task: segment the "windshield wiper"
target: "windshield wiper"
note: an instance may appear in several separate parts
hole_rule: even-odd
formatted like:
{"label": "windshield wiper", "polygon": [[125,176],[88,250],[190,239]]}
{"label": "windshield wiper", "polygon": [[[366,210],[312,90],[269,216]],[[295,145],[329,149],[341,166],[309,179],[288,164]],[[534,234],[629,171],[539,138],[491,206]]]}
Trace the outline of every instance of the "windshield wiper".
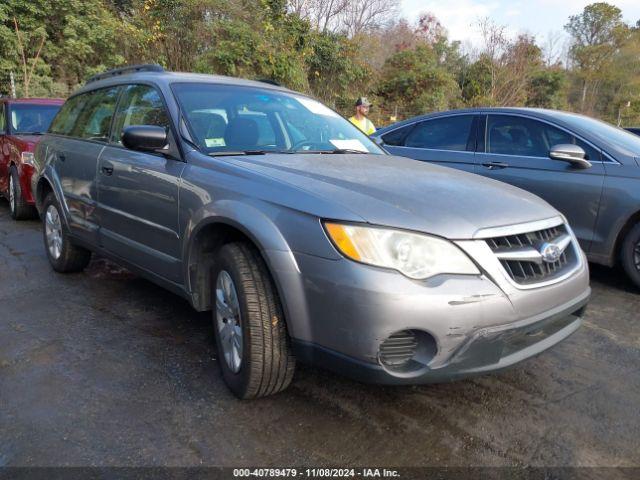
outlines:
{"label": "windshield wiper", "polygon": [[370,153],[365,151],[354,149],[335,149],[331,150],[297,150],[292,153],[316,154],[366,154]]}
{"label": "windshield wiper", "polygon": [[26,131],[24,132],[15,132],[14,135],[43,135],[46,133],[44,132],[37,131],[33,132],[30,132]]}
{"label": "windshield wiper", "polygon": [[211,152],[206,155],[211,156],[231,156],[252,155],[264,155],[267,153],[279,153],[277,152],[270,152],[263,150],[245,150],[243,151],[221,151]]}
{"label": "windshield wiper", "polygon": [[298,152],[290,150],[241,150],[237,151],[221,151],[211,152],[206,155],[213,156],[230,156],[253,155],[281,154],[293,154]]}

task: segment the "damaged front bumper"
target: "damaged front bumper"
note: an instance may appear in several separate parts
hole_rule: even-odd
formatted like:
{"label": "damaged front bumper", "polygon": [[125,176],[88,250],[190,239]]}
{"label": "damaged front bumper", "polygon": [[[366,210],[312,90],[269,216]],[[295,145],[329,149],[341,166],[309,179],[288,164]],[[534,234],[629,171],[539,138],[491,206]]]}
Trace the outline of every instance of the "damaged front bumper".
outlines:
{"label": "damaged front bumper", "polygon": [[[292,340],[295,354],[299,360],[318,365],[362,381],[384,384],[413,384],[441,382],[502,369],[538,354],[563,340],[577,330],[590,295],[588,268],[583,258],[577,270],[568,278],[559,283],[528,290],[518,290],[505,279],[497,279],[498,275],[486,276],[443,275],[423,281],[414,281],[393,272],[344,260],[329,260],[306,255],[295,255],[304,279],[304,311],[308,316],[308,321],[295,326]],[[418,333],[415,337],[418,346],[424,337],[432,340],[432,345],[425,345],[422,357],[401,367],[387,365],[381,357],[382,344],[394,334],[407,331]]]}

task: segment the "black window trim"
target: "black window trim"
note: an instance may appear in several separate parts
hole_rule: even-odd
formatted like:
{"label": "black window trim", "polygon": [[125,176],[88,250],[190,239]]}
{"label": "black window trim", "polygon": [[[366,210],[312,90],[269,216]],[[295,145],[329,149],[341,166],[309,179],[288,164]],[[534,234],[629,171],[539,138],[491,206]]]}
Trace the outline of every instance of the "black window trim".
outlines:
{"label": "black window trim", "polygon": [[122,88],[116,106],[110,127],[109,140],[105,145],[109,147],[127,150],[131,150],[121,145],[112,141],[115,118],[123,96],[127,87],[135,85],[142,85],[151,87],[157,92],[160,98],[167,115],[169,122],[169,129],[170,129],[178,158],[170,157],[162,153],[146,152],[144,153],[151,155],[166,158],[170,158],[177,161],[181,161],[186,163],[186,159],[182,149],[182,147],[176,127],[165,97],[159,85],[153,82],[144,80],[135,80],[128,82],[121,82],[116,85]]}
{"label": "black window trim", "polygon": [[[173,159],[186,162],[179,137],[169,108],[164,94],[158,84],[145,80],[134,80],[129,82],[123,81],[100,87],[86,90],[76,93],[68,97],[65,103],[73,98],[96,91],[105,89],[116,88],[120,89],[116,103],[109,130],[109,142],[103,142],[55,133],[48,131],[47,135],[94,143],[99,145],[128,150],[127,148],[111,141],[113,134],[115,115],[120,104],[123,93],[128,86],[133,85],[145,85],[154,88],[159,95],[169,119],[169,124],[174,140],[174,142],[179,159]],[[149,154],[166,158],[164,154],[148,152]]]}
{"label": "black window trim", "polygon": [[[592,163],[613,164],[621,165],[621,164],[603,149],[595,145],[581,136],[571,131],[564,127],[547,120],[525,114],[512,112],[486,112],[486,111],[480,114],[484,117],[484,151],[478,152],[493,155],[497,155],[509,157],[519,157],[541,159],[539,158],[549,159],[549,157],[532,156],[492,153],[487,151],[487,142],[488,138],[487,134],[488,124],[488,118],[490,115],[503,116],[513,116],[541,122],[558,129],[582,141],[590,146],[595,150],[600,152],[601,158],[600,160],[588,160]],[[604,158],[610,159],[605,162]]]}
{"label": "black window trim", "polygon": [[[481,116],[477,113],[469,112],[454,112],[456,113],[437,115],[425,118],[418,119],[412,122],[403,124],[380,135],[380,138],[393,132],[406,127],[411,126],[404,138],[403,142],[415,128],[420,124],[441,119],[459,116],[469,116],[473,117],[471,127],[470,125],[469,137],[466,142],[467,146],[472,137],[476,137],[475,141],[477,146],[477,133],[474,129],[474,125],[477,120],[476,117]],[[427,150],[437,152],[446,152],[467,153],[474,154],[475,150],[461,150],[441,149],[437,149],[421,147],[408,147],[404,145],[388,145],[389,147],[415,149]]]}
{"label": "black window trim", "polygon": [[[116,88],[120,88],[116,100],[116,109],[118,104],[123,91],[121,83],[84,91],[71,95],[65,100],[65,104],[71,99],[102,90]],[[75,136],[53,132],[50,131],[51,126],[50,125],[47,135],[92,143],[105,146],[109,143],[96,140],[88,139]],[[109,129],[109,138],[110,138],[113,125],[113,120],[116,110],[114,110],[114,114],[112,117]],[[57,115],[56,115],[51,123],[52,126],[57,116]],[[64,104],[60,108],[59,114]]]}

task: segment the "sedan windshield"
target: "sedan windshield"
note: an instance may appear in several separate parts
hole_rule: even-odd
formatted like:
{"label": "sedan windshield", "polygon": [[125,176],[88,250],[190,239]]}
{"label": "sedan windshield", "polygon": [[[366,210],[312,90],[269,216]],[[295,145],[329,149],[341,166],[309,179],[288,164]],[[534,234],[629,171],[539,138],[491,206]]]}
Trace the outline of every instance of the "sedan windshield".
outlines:
{"label": "sedan windshield", "polygon": [[40,134],[47,131],[53,119],[60,108],[60,105],[47,105],[25,104],[15,103],[10,106],[10,126],[12,134]]}
{"label": "sedan windshield", "polygon": [[193,138],[203,152],[210,154],[223,154],[227,152],[268,153],[272,152],[299,153],[329,152],[334,153],[367,153],[384,154],[382,150],[355,126],[321,103],[304,96],[266,88],[196,83],[177,83],[172,86]]}

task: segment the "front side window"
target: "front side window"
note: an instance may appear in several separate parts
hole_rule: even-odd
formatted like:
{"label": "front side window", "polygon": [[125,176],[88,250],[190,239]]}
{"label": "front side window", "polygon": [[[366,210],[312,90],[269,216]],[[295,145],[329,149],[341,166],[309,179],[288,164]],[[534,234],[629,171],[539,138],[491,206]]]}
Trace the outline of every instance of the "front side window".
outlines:
{"label": "front side window", "polygon": [[9,111],[9,119],[10,129],[12,134],[44,134],[49,128],[53,119],[60,109],[60,105],[41,105],[21,103],[15,103],[10,106]]}
{"label": "front side window", "polygon": [[304,96],[266,88],[200,83],[176,83],[172,87],[193,138],[203,152],[207,153],[239,151],[290,152],[302,153],[355,151],[380,154],[385,153],[356,127],[323,104]]}
{"label": "front side window", "polygon": [[88,94],[81,94],[70,98],[66,101],[52,122],[50,127],[49,132],[61,135],[70,135],[82,110],[85,105],[88,98]]}
{"label": "front side window", "polygon": [[103,142],[107,142],[111,123],[119,92],[119,87],[96,90],[88,93],[85,105],[80,114],[71,133],[72,136],[79,138]]}
{"label": "front side window", "polygon": [[409,134],[405,140],[405,146],[409,147],[430,149],[460,151],[467,151],[471,133],[471,128],[473,121],[473,115],[457,115],[448,117],[434,119],[425,121],[418,124]]}
{"label": "front side window", "polygon": [[112,141],[116,143],[121,144],[122,131],[129,126],[142,125],[160,126],[168,129],[170,125],[169,118],[159,92],[154,87],[146,85],[128,85],[124,91],[115,117]]}
{"label": "front side window", "polygon": [[577,144],[585,150],[587,160],[600,161],[600,152],[570,133],[546,123],[524,117],[495,115],[489,117],[487,128],[487,152],[509,155],[548,158],[549,152],[553,146],[561,144]]}

